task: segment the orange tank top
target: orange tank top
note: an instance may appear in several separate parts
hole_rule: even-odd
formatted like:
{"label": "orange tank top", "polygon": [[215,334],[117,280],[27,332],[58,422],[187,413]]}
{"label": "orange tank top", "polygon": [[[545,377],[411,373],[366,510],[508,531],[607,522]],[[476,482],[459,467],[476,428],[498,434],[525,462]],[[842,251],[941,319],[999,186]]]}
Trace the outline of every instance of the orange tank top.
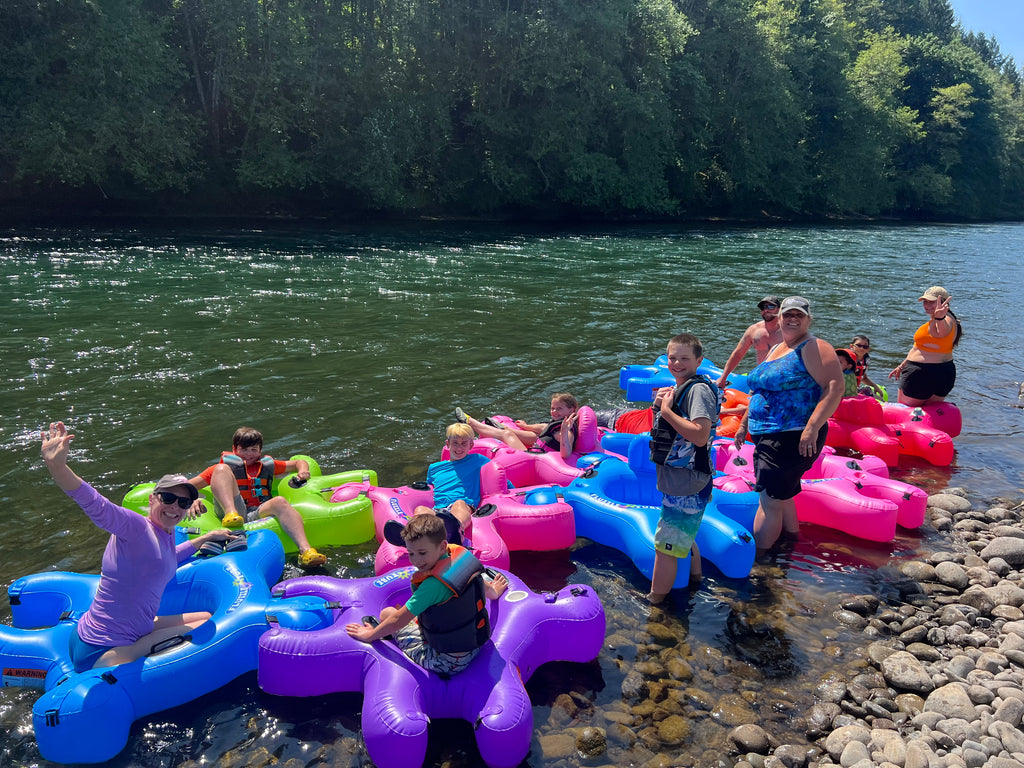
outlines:
{"label": "orange tank top", "polygon": [[945,336],[938,338],[931,335],[929,331],[930,323],[926,322],[917,330],[914,336],[914,346],[918,349],[923,352],[942,354],[952,354],[956,333],[955,327]]}

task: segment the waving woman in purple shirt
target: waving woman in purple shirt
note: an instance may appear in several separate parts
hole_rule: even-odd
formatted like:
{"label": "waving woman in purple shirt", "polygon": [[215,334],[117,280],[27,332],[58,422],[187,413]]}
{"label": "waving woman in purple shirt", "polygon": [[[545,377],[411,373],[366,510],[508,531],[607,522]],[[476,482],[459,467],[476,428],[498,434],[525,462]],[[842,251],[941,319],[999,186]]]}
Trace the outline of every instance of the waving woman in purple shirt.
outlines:
{"label": "waving woman in purple shirt", "polygon": [[148,654],[155,644],[193,629],[211,617],[206,611],[162,616],[156,616],[164,589],[174,575],[177,565],[193,554],[207,541],[228,539],[232,534],[226,529],[212,531],[175,547],[174,526],[183,519],[199,493],[183,475],[165,475],[157,484],[149,500],[149,516],[144,516],[115,504],[102,496],[68,467],[69,445],[74,436],[68,432],[63,422],[55,422],[42,432],[41,456],[56,484],[75,501],[96,525],[111,534],[103,556],[100,581],[95,599],[72,636],[69,648],[76,670],[112,666],[133,661]]}

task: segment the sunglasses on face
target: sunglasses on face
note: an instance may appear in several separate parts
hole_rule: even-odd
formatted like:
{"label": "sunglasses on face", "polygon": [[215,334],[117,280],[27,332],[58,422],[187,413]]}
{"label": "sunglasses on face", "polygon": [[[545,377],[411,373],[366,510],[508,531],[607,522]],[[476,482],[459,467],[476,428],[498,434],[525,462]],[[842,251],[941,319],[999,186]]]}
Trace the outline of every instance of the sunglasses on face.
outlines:
{"label": "sunglasses on face", "polygon": [[858,348],[868,349],[871,347],[867,344],[859,343],[855,343],[854,346]]}
{"label": "sunglasses on face", "polygon": [[181,497],[169,492],[162,491],[154,493],[162,503],[166,505],[171,505],[175,503],[182,509],[188,509],[193,503],[191,498]]}
{"label": "sunglasses on face", "polygon": [[762,304],[760,308],[763,310],[777,309],[779,305],[771,303],[765,303],[767,304]]}

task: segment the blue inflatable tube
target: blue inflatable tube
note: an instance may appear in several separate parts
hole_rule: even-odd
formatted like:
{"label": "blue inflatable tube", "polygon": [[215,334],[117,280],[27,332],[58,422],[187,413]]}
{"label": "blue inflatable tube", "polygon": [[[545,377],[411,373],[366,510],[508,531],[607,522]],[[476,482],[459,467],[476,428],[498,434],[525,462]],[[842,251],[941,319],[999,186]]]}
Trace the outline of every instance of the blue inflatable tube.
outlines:
{"label": "blue inflatable tube", "polygon": [[[268,530],[248,534],[248,549],[208,557],[195,557],[181,565],[164,592],[159,614],[170,614],[191,611],[210,611],[212,619],[133,663],[75,673],[68,657],[68,639],[95,595],[98,576],[67,573],[46,573],[20,578],[9,589],[15,626],[0,628],[0,661],[4,670],[4,684],[37,687],[45,691],[33,706],[33,723],[40,752],[45,759],[61,763],[95,763],[110,760],[125,747],[133,720],[191,701],[256,668],[258,639],[269,627],[265,609],[272,600],[270,587],[282,576],[285,555],[278,537]],[[331,619],[321,602],[311,606],[293,605],[288,609],[299,614],[290,621],[312,625]]]}
{"label": "blue inflatable tube", "polygon": [[[631,401],[653,401],[652,393],[654,389],[667,386],[674,386],[674,378],[667,368],[667,357],[663,354],[651,365],[629,365],[621,367],[619,377],[619,387],[625,391],[625,399]],[[698,373],[706,375],[713,381],[717,381],[723,370],[705,357],[698,369]],[[729,387],[744,392],[749,392],[746,375],[733,372],[729,378]]]}
{"label": "blue inflatable tube", "polygon": [[[631,435],[626,452],[628,463],[612,458],[602,461],[564,489],[550,489],[562,493],[574,510],[577,534],[624,552],[647,578],[652,576],[655,556],[654,536],[660,513],[662,494],[657,490],[654,466],[648,458],[649,435]],[[753,538],[748,529],[732,517],[747,517],[752,521],[757,505],[757,494],[752,492],[735,494],[713,492],[696,539],[702,556],[729,578],[744,578],[749,575],[755,553]],[[686,587],[689,575],[689,557],[680,560],[674,588]],[[728,516],[719,510],[719,502],[730,508]]]}

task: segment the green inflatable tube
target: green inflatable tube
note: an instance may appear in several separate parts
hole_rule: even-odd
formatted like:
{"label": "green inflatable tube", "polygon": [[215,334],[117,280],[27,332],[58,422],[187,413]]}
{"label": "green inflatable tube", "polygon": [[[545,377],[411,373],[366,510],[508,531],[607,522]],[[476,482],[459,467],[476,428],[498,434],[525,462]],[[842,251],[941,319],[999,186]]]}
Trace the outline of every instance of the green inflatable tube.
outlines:
{"label": "green inflatable tube", "polygon": [[[290,482],[296,475],[291,473],[275,478],[272,488],[273,495],[285,497],[299,512],[303,519],[306,535],[312,547],[332,547],[352,545],[368,541],[374,537],[375,532],[371,500],[363,493],[352,499],[337,503],[330,502],[330,496],[335,488],[347,483],[369,482],[372,486],[377,486],[377,474],[371,470],[355,470],[322,476],[318,463],[307,455],[294,455],[291,460],[304,459],[309,465],[311,477],[305,484],[294,488]],[[191,521],[183,521],[182,525],[197,529],[201,533],[223,527],[214,509],[214,501],[209,487],[200,490],[200,497],[206,512]],[[132,488],[124,497],[123,506],[143,514],[148,514],[149,498],[156,483],[143,483]],[[283,545],[286,553],[297,553],[297,546],[280,527],[275,517],[268,517],[244,524],[246,531],[270,530],[276,533]]]}

